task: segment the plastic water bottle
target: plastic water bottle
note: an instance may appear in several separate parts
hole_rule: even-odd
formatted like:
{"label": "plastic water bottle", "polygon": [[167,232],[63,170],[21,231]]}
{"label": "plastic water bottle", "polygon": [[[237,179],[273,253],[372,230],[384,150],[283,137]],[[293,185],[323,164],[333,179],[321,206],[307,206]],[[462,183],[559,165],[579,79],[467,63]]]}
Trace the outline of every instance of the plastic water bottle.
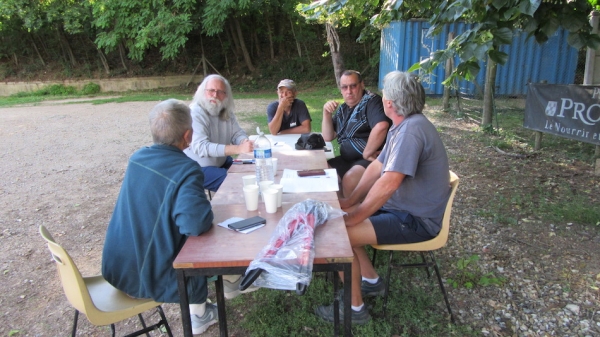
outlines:
{"label": "plastic water bottle", "polygon": [[259,186],[261,181],[274,181],[274,174],[273,170],[272,159],[271,144],[268,138],[260,130],[258,126],[257,128],[258,138],[254,142],[254,154],[256,173],[256,179]]}

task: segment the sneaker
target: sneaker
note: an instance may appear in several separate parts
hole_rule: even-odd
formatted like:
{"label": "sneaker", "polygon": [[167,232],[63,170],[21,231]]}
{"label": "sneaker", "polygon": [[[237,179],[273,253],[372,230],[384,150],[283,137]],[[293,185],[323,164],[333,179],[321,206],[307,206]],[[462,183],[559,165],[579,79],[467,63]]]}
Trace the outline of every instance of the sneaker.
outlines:
{"label": "sneaker", "polygon": [[[362,325],[368,323],[371,318],[365,305],[363,305],[363,308],[359,311],[350,310],[352,311],[351,324],[357,324]],[[315,309],[315,314],[320,317],[326,321],[330,322],[334,322],[334,305],[332,304],[328,306],[320,306]],[[341,300],[339,303],[339,318],[342,322],[344,318],[343,307],[343,303]]]}
{"label": "sneaker", "polygon": [[212,325],[218,322],[218,315],[217,306],[213,304],[207,302],[205,311],[204,316],[200,317],[196,315],[191,315],[192,331],[194,335],[203,333]]}
{"label": "sneaker", "polygon": [[370,296],[383,296],[385,293],[385,285],[381,278],[381,276],[375,284],[371,283],[363,280],[361,283],[361,290],[363,297]]}
{"label": "sneaker", "polygon": [[231,282],[227,280],[223,279],[224,295],[226,299],[232,299],[238,296],[243,293],[247,293],[255,291],[261,288],[251,285],[243,291],[239,289],[239,286],[242,281],[243,277],[241,275],[235,282]]}

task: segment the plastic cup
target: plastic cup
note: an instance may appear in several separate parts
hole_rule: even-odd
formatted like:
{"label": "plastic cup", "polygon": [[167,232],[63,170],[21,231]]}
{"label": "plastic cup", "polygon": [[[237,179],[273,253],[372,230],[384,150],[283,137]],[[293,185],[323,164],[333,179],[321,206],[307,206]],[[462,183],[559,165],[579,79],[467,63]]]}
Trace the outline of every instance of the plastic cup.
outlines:
{"label": "plastic cup", "polygon": [[256,176],[254,175],[247,175],[242,177],[243,181],[243,185],[245,186],[252,185],[256,185]]}
{"label": "plastic cup", "polygon": [[269,186],[269,188],[277,191],[277,207],[281,207],[282,205],[282,197],[283,185],[279,184],[273,184]]}
{"label": "plastic cup", "polygon": [[278,159],[276,158],[271,158],[272,162],[273,173],[275,177],[277,175],[277,171]]}
{"label": "plastic cup", "polygon": [[250,211],[254,211],[258,209],[258,205],[259,187],[256,185],[248,185],[243,187],[244,196],[247,210]]}
{"label": "plastic cup", "polygon": [[267,189],[262,192],[264,198],[266,211],[268,213],[275,213],[277,210],[277,197],[278,193],[277,190],[271,189]]}

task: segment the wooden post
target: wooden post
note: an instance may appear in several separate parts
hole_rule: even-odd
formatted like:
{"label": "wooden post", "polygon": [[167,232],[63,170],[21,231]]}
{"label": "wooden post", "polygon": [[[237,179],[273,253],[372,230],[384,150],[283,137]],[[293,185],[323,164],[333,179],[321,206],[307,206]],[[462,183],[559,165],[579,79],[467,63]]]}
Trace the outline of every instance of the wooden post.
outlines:
{"label": "wooden post", "polygon": [[539,131],[536,131],[535,134],[535,138],[534,149],[535,151],[539,151],[541,147],[541,145],[543,133]]}

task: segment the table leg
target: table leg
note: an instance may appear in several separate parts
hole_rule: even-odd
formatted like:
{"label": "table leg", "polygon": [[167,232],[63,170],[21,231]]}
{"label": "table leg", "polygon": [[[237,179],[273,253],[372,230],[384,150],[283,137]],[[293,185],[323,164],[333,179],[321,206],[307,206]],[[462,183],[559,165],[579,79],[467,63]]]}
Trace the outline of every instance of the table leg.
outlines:
{"label": "table leg", "polygon": [[344,289],[344,297],[343,301],[344,305],[344,335],[348,337],[352,336],[351,327],[351,308],[352,274],[352,264],[347,262],[344,266],[344,270],[343,274],[344,279],[343,283]]}
{"label": "table leg", "polygon": [[180,299],[180,303],[181,315],[183,327],[184,337],[193,337],[192,330],[191,319],[189,305],[189,301],[187,291],[187,280],[185,276],[185,271],[181,269],[177,269],[177,274],[178,290]]}
{"label": "table leg", "polygon": [[333,285],[334,303],[333,301],[334,309],[334,336],[339,336],[340,331],[339,330],[339,300],[338,293],[339,275],[337,271],[333,271]]}
{"label": "table leg", "polygon": [[220,336],[224,337],[228,336],[227,325],[224,294],[223,284],[223,280],[222,275],[218,275],[217,280],[215,283],[217,302],[218,311],[219,319],[218,317],[219,322]]}

